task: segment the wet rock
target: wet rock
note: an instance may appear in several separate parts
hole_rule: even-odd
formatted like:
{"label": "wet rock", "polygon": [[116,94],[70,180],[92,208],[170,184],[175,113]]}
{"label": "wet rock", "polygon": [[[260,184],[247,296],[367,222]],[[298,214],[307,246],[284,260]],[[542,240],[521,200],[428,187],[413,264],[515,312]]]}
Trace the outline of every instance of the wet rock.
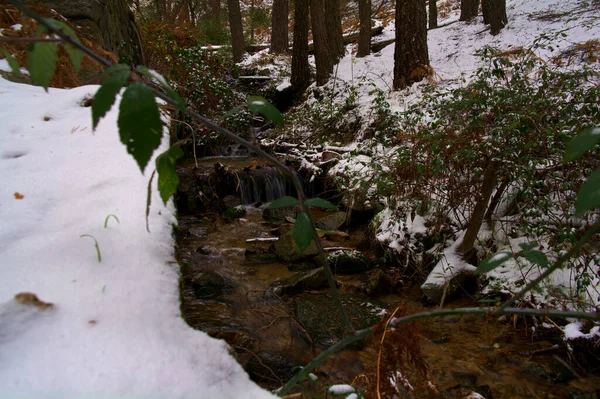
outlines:
{"label": "wet rock", "polygon": [[219,274],[213,271],[207,271],[195,276],[192,280],[192,287],[196,298],[200,299],[213,298],[232,291],[233,287],[233,283],[230,279]]}
{"label": "wet rock", "polygon": [[316,223],[316,227],[319,229],[329,231],[335,231],[339,230],[346,221],[346,212],[337,212],[332,214],[325,216],[319,219]]}
{"label": "wet rock", "polygon": [[[294,313],[297,320],[309,333],[313,339],[315,344],[321,347],[329,347],[345,337],[345,328],[337,306],[329,296],[321,295],[300,294],[294,298]],[[380,321],[384,314],[384,305],[377,301],[360,299],[349,295],[343,295],[342,301],[354,328],[358,330],[369,327]],[[367,341],[363,341],[352,346],[359,348],[365,345]]]}
{"label": "wet rock", "polygon": [[242,205],[242,203],[241,199],[236,197],[232,195],[226,195],[223,199],[223,203],[224,203],[226,208],[234,208],[238,206]]}
{"label": "wet rock", "polygon": [[426,283],[421,286],[422,294],[422,302],[429,304],[439,304],[445,293],[445,301],[451,300],[459,296],[463,293],[472,293],[476,291],[477,283],[475,275],[471,271],[465,270],[464,271],[454,276],[450,281],[445,284]]}
{"label": "wet rock", "polygon": [[295,373],[294,371],[296,366],[300,365],[293,360],[279,353],[268,351],[262,351],[255,354],[247,363],[245,369],[253,381],[258,382],[280,385],[292,378]]}
{"label": "wet rock", "polygon": [[374,267],[374,263],[367,256],[356,250],[340,250],[330,254],[327,258],[327,261],[331,269],[333,274],[355,274],[367,271]]}
{"label": "wet rock", "polygon": [[277,255],[269,250],[269,248],[263,248],[260,247],[256,248],[250,248],[246,249],[245,254],[247,264],[265,264],[274,263],[278,261]]}
{"label": "wet rock", "polygon": [[319,267],[316,263],[308,261],[305,262],[295,263],[288,265],[288,270],[293,271],[302,271],[311,270],[316,268]]}
{"label": "wet rock", "polygon": [[370,272],[367,276],[366,281],[361,283],[360,288],[362,292],[369,296],[373,296],[388,293],[392,291],[395,287],[390,277],[381,270],[379,269],[375,269]]}
{"label": "wet rock", "polygon": [[176,169],[180,184],[179,183],[175,197],[178,211],[182,214],[199,214],[205,211],[206,207],[204,201],[198,194],[202,191],[192,171],[182,167],[177,167]]}
{"label": "wet rock", "polygon": [[273,248],[276,255],[283,261],[292,263],[313,258],[317,253],[316,245],[313,241],[310,245],[304,252],[300,253],[296,252],[296,246],[294,239],[290,233],[293,229],[293,225],[289,224],[284,224],[279,227],[279,240],[273,243]]}
{"label": "wet rock", "polygon": [[317,290],[327,285],[327,279],[323,268],[321,268],[305,272],[300,272],[295,275],[288,278],[278,280],[271,284],[267,291],[268,293],[272,293],[278,296],[288,295],[308,290]]}
{"label": "wet rock", "polygon": [[246,214],[246,209],[243,205],[238,205],[237,207],[231,208],[226,209],[224,213],[223,214],[223,218],[229,221],[244,217]]}
{"label": "wet rock", "polygon": [[289,217],[295,219],[299,211],[297,206],[290,206],[292,207],[277,208],[271,209],[273,208],[268,208],[264,209],[263,214],[263,218],[267,221],[279,224],[284,223],[285,219]]}

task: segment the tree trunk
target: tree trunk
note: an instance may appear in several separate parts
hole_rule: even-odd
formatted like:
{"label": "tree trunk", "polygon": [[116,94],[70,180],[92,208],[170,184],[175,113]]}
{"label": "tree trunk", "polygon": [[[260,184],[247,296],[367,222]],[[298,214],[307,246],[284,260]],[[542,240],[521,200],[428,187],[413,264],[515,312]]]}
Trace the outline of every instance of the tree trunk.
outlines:
{"label": "tree trunk", "polygon": [[271,43],[271,47],[270,51],[274,53],[287,53],[289,45],[288,28],[288,0],[274,0],[272,10],[272,20]]}
{"label": "tree trunk", "polygon": [[330,47],[327,34],[325,14],[325,2],[330,0],[310,0],[310,13],[312,24],[312,29],[314,46],[315,60],[317,72],[316,80],[318,86],[326,84],[333,70],[333,63],[332,58],[333,52]]}
{"label": "tree trunk", "polygon": [[331,58],[334,63],[340,60],[344,55],[345,49],[343,42],[343,36],[341,20],[340,0],[324,0],[324,15],[326,32],[331,52]]}
{"label": "tree trunk", "polygon": [[238,62],[242,61],[245,47],[241,12],[240,7],[239,0],[227,0],[229,20],[230,29],[232,38],[232,46],[234,62]]}
{"label": "tree trunk", "polygon": [[484,24],[490,24],[490,0],[482,0],[481,2],[482,8],[482,12]]}
{"label": "tree trunk", "polygon": [[505,27],[508,21],[507,17],[506,8],[506,0],[488,0],[489,2],[488,9],[489,7],[489,20],[491,28],[491,34],[495,35],[499,34],[502,28]]}
{"label": "tree trunk", "polygon": [[210,0],[210,16],[212,20],[216,23],[219,23],[221,18],[221,0]]}
{"label": "tree trunk", "polygon": [[310,68],[308,60],[308,44],[309,22],[309,0],[295,0],[294,19],[294,29],[291,74],[291,85],[298,90],[303,90],[309,85],[310,79]]}
{"label": "tree trunk", "polygon": [[469,221],[468,227],[462,242],[458,247],[458,251],[467,257],[471,254],[478,234],[482,224],[496,181],[496,175],[497,162],[490,160],[484,172],[481,192]]}
{"label": "tree trunk", "polygon": [[460,21],[468,21],[475,18],[478,14],[479,4],[479,0],[461,0],[461,10]]}
{"label": "tree trunk", "polygon": [[167,13],[167,9],[166,0],[154,0],[154,1],[157,17],[160,20],[164,20],[166,17]]}
{"label": "tree trunk", "polygon": [[436,0],[429,0],[429,29],[436,29],[438,26],[438,17],[437,4]]}
{"label": "tree trunk", "polygon": [[359,5],[360,32],[359,36],[357,57],[364,57],[370,55],[371,37],[371,0],[358,0]]}
{"label": "tree trunk", "polygon": [[394,90],[400,90],[405,88],[415,82],[423,79],[429,72],[429,64],[427,40],[427,13],[425,0],[396,0],[396,17],[395,21],[396,33],[394,61],[394,79],[393,84]]}

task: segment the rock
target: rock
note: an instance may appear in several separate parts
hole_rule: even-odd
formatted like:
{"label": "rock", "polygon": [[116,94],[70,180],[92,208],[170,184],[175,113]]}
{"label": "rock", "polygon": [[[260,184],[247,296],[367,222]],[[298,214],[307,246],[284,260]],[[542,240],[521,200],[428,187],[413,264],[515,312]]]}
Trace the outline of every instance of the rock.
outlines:
{"label": "rock", "polygon": [[226,209],[224,213],[223,214],[223,218],[229,221],[244,217],[246,214],[246,208],[242,205],[238,205],[237,207],[231,208]]}
{"label": "rock", "polygon": [[308,261],[305,262],[295,263],[293,263],[287,266],[288,270],[293,271],[302,271],[311,270],[316,268],[320,266],[312,262]]}
{"label": "rock", "polygon": [[304,260],[310,259],[317,255],[317,249],[314,240],[307,249],[301,253],[296,253],[296,245],[294,239],[290,233],[293,229],[294,226],[290,224],[284,224],[279,227],[279,240],[273,243],[273,248],[275,253],[282,261],[291,263]]}
{"label": "rock", "polygon": [[278,280],[271,284],[267,290],[267,292],[275,294],[277,296],[289,295],[308,290],[317,290],[327,285],[327,280],[324,269],[322,267],[317,269],[305,272],[300,272],[295,275],[288,278]]}
{"label": "rock", "polygon": [[360,286],[361,291],[367,295],[372,296],[389,293],[395,288],[389,276],[379,269],[376,269],[371,271],[367,277],[366,281],[362,282]]}
{"label": "rock", "polygon": [[333,274],[355,274],[367,271],[373,268],[374,266],[373,262],[366,256],[360,252],[355,250],[340,250],[330,254],[327,258],[327,261],[331,269]]}
{"label": "rock", "polygon": [[263,214],[263,218],[267,221],[274,223],[280,224],[284,222],[286,218],[290,218],[295,219],[299,211],[297,206],[291,206],[293,207],[275,208],[268,208],[264,209]]}
{"label": "rock", "polygon": [[453,299],[465,292],[473,292],[477,284],[476,278],[472,271],[465,270],[455,275],[447,284],[425,283],[421,286],[422,294],[421,301],[428,304],[439,304],[445,292],[445,301]]}
{"label": "rock", "polygon": [[[294,298],[294,314],[299,323],[307,330],[317,346],[322,347],[328,347],[336,343],[345,336],[345,328],[337,306],[329,296],[321,295],[300,294]],[[373,300],[366,300],[343,294],[342,301],[354,328],[358,330],[369,327],[380,321],[384,314],[385,305]],[[352,346],[361,348],[368,340]]]}
{"label": "rock", "polygon": [[131,63],[135,65],[144,64],[138,27],[135,22],[134,14],[130,9],[127,0],[40,0],[44,4],[53,9],[81,28],[84,37],[101,46],[106,50],[118,55],[121,63]]}
{"label": "rock", "polygon": [[269,383],[273,383],[278,386],[280,386],[282,381],[286,381],[292,378],[295,373],[295,367],[300,366],[294,360],[277,352],[265,351],[260,351],[250,358],[250,359],[244,368],[252,380],[256,382]]}
{"label": "rock", "polygon": [[232,291],[233,287],[233,284],[231,280],[213,271],[207,271],[195,276],[192,280],[192,286],[195,296],[199,299],[213,298]]}
{"label": "rock", "polygon": [[342,225],[346,222],[346,212],[337,212],[332,214],[325,216],[319,219],[316,223],[316,228],[327,231],[336,231],[340,229]]}
{"label": "rock", "polygon": [[246,249],[245,254],[247,264],[266,264],[278,262],[278,258],[276,254],[272,252],[267,248],[258,247],[256,248],[250,248]]}
{"label": "rock", "polygon": [[241,199],[236,197],[232,195],[226,195],[223,199],[223,203],[224,203],[226,208],[234,208],[238,206],[242,205],[242,203]]}
{"label": "rock", "polygon": [[200,214],[207,209],[203,200],[199,195],[202,190],[198,184],[194,175],[191,171],[181,167],[176,168],[177,175],[179,179],[179,183],[175,197],[178,211],[181,214],[190,214],[195,215]]}

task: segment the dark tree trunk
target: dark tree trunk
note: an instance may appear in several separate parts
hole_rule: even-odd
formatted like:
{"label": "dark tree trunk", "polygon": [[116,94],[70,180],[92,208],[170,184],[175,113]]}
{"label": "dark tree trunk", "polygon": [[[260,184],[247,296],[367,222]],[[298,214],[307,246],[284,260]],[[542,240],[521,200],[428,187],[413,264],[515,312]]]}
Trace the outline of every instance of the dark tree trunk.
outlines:
{"label": "dark tree trunk", "polygon": [[479,0],[461,0],[461,10],[460,21],[468,21],[475,18],[478,14],[479,4]]}
{"label": "dark tree trunk", "polygon": [[336,62],[344,56],[345,48],[343,42],[343,36],[341,20],[340,0],[324,0],[324,12],[325,26],[331,52],[331,57],[334,63]]}
{"label": "dark tree trunk", "polygon": [[396,0],[396,17],[395,21],[396,33],[394,63],[394,80],[393,84],[394,90],[400,90],[405,88],[415,82],[421,80],[427,75],[429,70],[428,66],[429,64],[427,40],[427,13],[425,0]]}
{"label": "dark tree trunk", "polygon": [[437,4],[436,0],[429,0],[429,9],[428,7],[429,15],[429,29],[436,29],[438,26],[438,17]]}
{"label": "dark tree trunk", "polygon": [[481,2],[482,8],[482,12],[484,24],[490,24],[490,0],[482,0]]}
{"label": "dark tree trunk", "polygon": [[489,20],[491,28],[491,34],[496,35],[500,33],[501,29],[505,27],[508,21],[506,10],[506,0],[488,0],[489,2],[488,9],[489,7]]}
{"label": "dark tree trunk", "polygon": [[239,2],[239,0],[227,0],[229,20],[230,29],[232,38],[232,46],[234,62],[238,62],[242,61],[245,48],[241,12]]}
{"label": "dark tree trunk", "polygon": [[358,0],[359,4],[360,34],[359,35],[358,48],[357,57],[364,57],[370,55],[371,37],[371,0]]}
{"label": "dark tree trunk", "polygon": [[326,84],[329,79],[333,69],[332,52],[329,44],[326,26],[325,9],[325,2],[330,0],[310,0],[310,14],[311,18],[314,47],[314,51],[317,74],[316,78],[318,87],[319,86]]}
{"label": "dark tree trunk", "polygon": [[160,20],[164,20],[166,17],[167,13],[167,9],[166,0],[154,0],[157,17]]}
{"label": "dark tree trunk", "polygon": [[274,0],[272,10],[272,20],[271,43],[271,52],[276,53],[284,53],[288,52],[289,45],[288,28],[288,0]]}
{"label": "dark tree trunk", "polygon": [[221,0],[210,0],[210,17],[215,23],[219,23],[221,18]]}
{"label": "dark tree trunk", "polygon": [[298,90],[304,90],[310,84],[310,68],[308,60],[308,47],[309,19],[309,0],[295,0],[294,19],[294,28],[292,56],[291,79],[292,86]]}

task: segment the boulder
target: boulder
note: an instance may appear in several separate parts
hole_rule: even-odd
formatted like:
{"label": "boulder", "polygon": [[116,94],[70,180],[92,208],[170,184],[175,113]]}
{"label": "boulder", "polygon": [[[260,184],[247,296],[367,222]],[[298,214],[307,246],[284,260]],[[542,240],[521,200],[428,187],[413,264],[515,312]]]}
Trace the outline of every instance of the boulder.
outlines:
{"label": "boulder", "polygon": [[256,247],[254,248],[247,248],[245,252],[246,262],[248,264],[268,264],[277,262],[278,258],[276,254],[272,252],[267,248]]}
{"label": "boulder", "polygon": [[245,216],[246,216],[246,209],[243,205],[239,205],[233,208],[229,208],[224,211],[223,216],[224,219],[230,221],[241,218]]}
{"label": "boulder", "polygon": [[291,234],[294,226],[291,224],[282,224],[279,228],[279,240],[273,243],[273,248],[275,253],[282,261],[291,263],[311,259],[318,254],[316,245],[313,241],[307,249],[301,253],[296,252],[296,245],[294,239]]}
{"label": "boulder", "polygon": [[340,229],[342,225],[346,222],[346,212],[337,212],[332,214],[325,216],[319,219],[316,223],[316,227],[319,229],[329,231],[336,231]]}
{"label": "boulder", "polygon": [[278,280],[271,284],[266,292],[279,296],[288,295],[308,290],[317,290],[327,285],[327,278],[324,270],[322,267],[317,269],[305,272],[300,272],[291,277]]}
{"label": "boulder", "polygon": [[196,298],[201,299],[213,298],[232,291],[233,289],[233,284],[231,280],[213,271],[208,271],[196,275],[192,280],[192,286]]}
{"label": "boulder", "polygon": [[359,251],[355,250],[340,250],[330,254],[327,258],[328,264],[333,274],[358,274],[370,270],[374,267],[374,263],[365,255]]}
{"label": "boulder", "polygon": [[264,209],[263,214],[263,218],[267,221],[278,224],[284,223],[286,218],[290,218],[295,219],[299,211],[298,206],[290,206],[292,207],[274,208],[268,208]]}
{"label": "boulder", "polygon": [[241,199],[236,197],[232,195],[226,195],[223,199],[223,203],[224,203],[226,208],[234,208],[239,206],[243,204],[242,203]]}

